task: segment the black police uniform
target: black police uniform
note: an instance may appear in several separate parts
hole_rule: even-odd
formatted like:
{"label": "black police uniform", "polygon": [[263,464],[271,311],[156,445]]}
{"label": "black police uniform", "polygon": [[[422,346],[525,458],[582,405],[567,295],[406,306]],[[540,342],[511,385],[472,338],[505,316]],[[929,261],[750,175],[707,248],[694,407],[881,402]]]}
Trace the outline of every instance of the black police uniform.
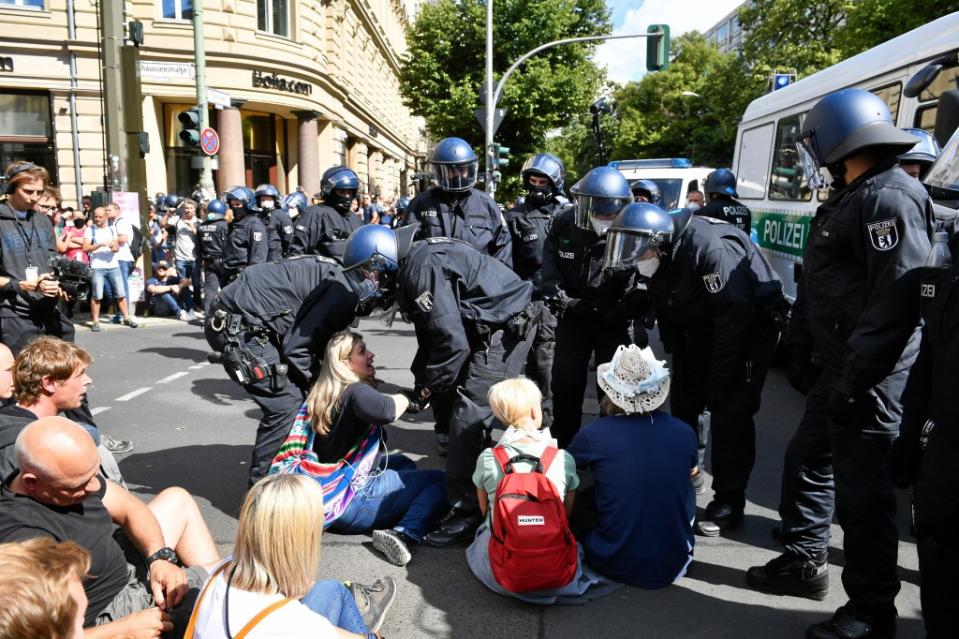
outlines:
{"label": "black police uniform", "polygon": [[447,238],[430,238],[424,241],[414,242],[398,273],[396,297],[399,307],[416,327],[420,352],[428,355],[411,366],[417,388],[428,388],[431,395],[452,391],[458,395],[452,409],[447,467],[447,497],[452,506],[471,513],[478,512],[476,489],[471,480],[477,457],[487,443],[493,419],[487,398],[488,389],[496,382],[521,375],[535,334],[535,317],[531,316],[532,285],[519,279],[509,268],[463,242]]}
{"label": "black police uniform", "polygon": [[744,506],[746,487],[755,459],[755,427],[753,417],[759,411],[763,382],[779,341],[778,313],[782,311],[784,300],[780,278],[745,234],[730,224],[710,218],[693,216],[674,244],[672,252],[649,282],[649,290],[665,350],[672,354],[671,414],[696,429],[702,455],[707,438],[698,418],[708,405],[713,433],[712,466],[714,499],[740,512]]}
{"label": "black police uniform", "polygon": [[750,237],[752,216],[750,209],[739,201],[724,195],[711,194],[709,203],[695,211],[696,215],[718,219],[730,223]]}
{"label": "black police uniform", "polygon": [[[636,273],[632,270],[621,270],[604,274],[606,238],[575,226],[573,209],[558,214],[544,244],[542,275],[542,294],[557,316],[555,355],[552,371],[552,390],[554,409],[553,432],[561,449],[565,448],[580,428],[590,357],[594,354],[597,363],[609,362],[618,346],[631,343],[629,328],[632,319],[646,318],[649,305],[644,292],[632,290]],[[638,327],[636,341],[646,345],[645,328]]]}
{"label": "black police uniform", "polygon": [[[26,279],[26,268],[35,267],[40,276],[51,271],[49,259],[57,253],[55,232],[48,217],[30,210],[22,220],[7,204],[0,204],[0,276],[10,278],[15,284]],[[75,341],[75,326],[60,310],[56,298],[45,297],[39,292],[27,292],[13,289],[0,291],[0,341],[8,347],[15,357],[30,342],[37,337],[44,335],[54,336],[71,343]],[[74,421],[96,426],[85,395],[81,406],[66,413]]]}
{"label": "black police uniform", "polygon": [[[955,401],[959,338],[959,262],[939,283],[936,297],[926,310],[920,350],[916,363],[911,369],[903,396],[903,414],[900,438],[894,445],[896,451],[890,457],[890,469],[901,488],[914,483],[914,520],[920,571],[920,595],[926,635],[931,639],[955,635],[955,604],[959,597],[959,547],[956,543],[956,531],[959,526],[959,478],[953,466],[959,455],[959,404]],[[928,419],[935,425],[925,438],[923,432]]]}
{"label": "black police uniform", "polygon": [[243,386],[262,410],[253,451],[250,472],[250,485],[267,474],[272,459],[288,433],[297,412],[319,367],[327,342],[333,334],[348,327],[355,317],[358,298],[337,262],[321,256],[301,256],[287,260],[250,266],[220,292],[205,325],[205,333],[210,346],[223,354],[223,365],[234,380],[241,381],[231,369],[237,365],[230,352],[253,363],[258,370],[244,370]]}
{"label": "black police uniform", "polygon": [[[820,206],[812,222],[788,338],[791,354],[811,353],[810,365],[822,369],[807,396],[806,411],[786,450],[780,506],[785,550],[808,560],[826,556],[834,504],[843,530],[846,564],[841,577],[853,610],[861,617],[889,614],[900,586],[897,570],[896,494],[886,469],[885,454],[898,432],[902,412],[901,393],[919,348],[918,307],[904,290],[906,271],[922,266],[929,251],[933,224],[932,203],[921,184],[893,165],[885,164],[873,168],[836,192]],[[837,424],[829,402],[837,392],[856,399],[850,424]]]}
{"label": "black police uniform", "polygon": [[409,204],[406,217],[407,223],[418,221],[421,227],[414,238],[418,240],[430,237],[450,237],[464,241],[482,253],[490,255],[512,268],[511,237],[504,225],[503,215],[493,199],[486,193],[474,188],[461,192],[449,192],[433,187],[415,197]]}
{"label": "black police uniform", "polygon": [[263,222],[256,215],[248,214],[232,223],[223,253],[224,279],[231,282],[243,269],[249,266],[266,262],[268,258],[269,246],[268,232]]}
{"label": "black police uniform", "polygon": [[526,365],[526,375],[537,384],[543,395],[542,407],[544,424],[551,428],[553,408],[551,385],[557,318],[544,302],[542,290],[542,271],[544,246],[554,218],[565,209],[569,208],[569,204],[552,201],[530,209],[528,203],[506,211],[505,217],[511,237],[514,272],[522,279],[533,283],[533,298],[541,317],[537,334]]}
{"label": "black police uniform", "polygon": [[349,211],[345,213],[324,204],[310,206],[301,211],[296,221],[290,249],[292,254],[318,254],[333,258],[342,263],[346,241],[353,231],[363,226],[363,221],[355,214]]}
{"label": "black police uniform", "polygon": [[267,228],[268,236],[268,253],[267,260],[272,261],[279,260],[289,253],[294,231],[292,220],[284,209],[273,209],[268,211],[261,211],[261,219]]}
{"label": "black police uniform", "polygon": [[221,279],[224,269],[223,260],[224,252],[229,233],[229,223],[223,219],[218,220],[205,222],[199,226],[199,257],[202,265],[203,281],[203,307],[205,315],[208,316],[214,300],[222,285]]}

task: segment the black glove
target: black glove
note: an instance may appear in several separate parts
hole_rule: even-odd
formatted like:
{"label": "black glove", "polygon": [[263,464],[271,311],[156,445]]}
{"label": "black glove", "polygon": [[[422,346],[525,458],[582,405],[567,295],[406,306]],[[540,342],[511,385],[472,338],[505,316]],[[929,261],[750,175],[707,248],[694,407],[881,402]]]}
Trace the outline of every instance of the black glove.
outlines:
{"label": "black glove", "polygon": [[429,405],[429,391],[424,387],[419,387],[411,391],[405,389],[400,392],[408,399],[409,405],[406,412],[410,414],[417,414],[426,409]]}
{"label": "black glove", "polygon": [[918,437],[900,436],[891,446],[887,454],[887,464],[891,480],[897,488],[906,489],[914,483],[917,477],[922,456],[922,451]]}
{"label": "black glove", "polygon": [[566,312],[579,304],[581,300],[569,297],[565,291],[558,289],[555,295],[546,301],[551,311],[560,319]]}
{"label": "black glove", "polygon": [[817,369],[812,363],[810,357],[810,349],[806,346],[791,346],[789,352],[787,370],[787,376],[789,383],[792,387],[803,395],[807,395],[815,380]]}
{"label": "black glove", "polygon": [[853,397],[837,390],[832,392],[828,401],[827,408],[828,417],[839,426],[845,428],[851,425],[858,409],[857,400]]}

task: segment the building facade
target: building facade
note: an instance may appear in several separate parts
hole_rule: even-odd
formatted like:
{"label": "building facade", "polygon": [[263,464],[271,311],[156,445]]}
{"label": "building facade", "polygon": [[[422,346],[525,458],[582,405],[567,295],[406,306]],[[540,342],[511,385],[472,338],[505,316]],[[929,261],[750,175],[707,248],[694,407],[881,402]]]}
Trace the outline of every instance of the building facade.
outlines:
{"label": "building facade", "polygon": [[741,49],[743,40],[743,31],[739,21],[738,14],[739,10],[750,3],[749,0],[741,4],[711,27],[705,31],[705,38],[716,45],[722,53],[737,52]]}
{"label": "building facade", "polygon": [[[221,144],[213,177],[218,191],[239,183],[254,186],[268,181],[287,193],[300,186],[309,194],[319,191],[319,176],[329,166],[348,165],[359,174],[363,191],[388,197],[409,192],[412,175],[427,152],[423,123],[403,106],[399,89],[399,61],[406,49],[407,7],[399,0],[204,0],[203,11],[210,126],[218,132]],[[140,53],[143,130],[147,135],[147,192],[191,193],[199,177],[197,151],[180,140],[178,115],[196,104],[196,81],[191,0],[0,0],[0,18],[5,32],[0,44],[0,163],[26,158],[49,167],[68,202],[103,186],[106,170],[98,2],[124,2],[124,22],[139,21],[145,31]]]}

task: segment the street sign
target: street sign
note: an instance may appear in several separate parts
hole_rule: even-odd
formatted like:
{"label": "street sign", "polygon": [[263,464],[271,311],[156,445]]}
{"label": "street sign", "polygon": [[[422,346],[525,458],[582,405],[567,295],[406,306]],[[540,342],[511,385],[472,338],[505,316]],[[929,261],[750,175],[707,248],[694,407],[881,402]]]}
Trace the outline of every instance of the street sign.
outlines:
{"label": "street sign", "polygon": [[[505,116],[506,112],[506,108],[498,108],[494,110],[493,129],[491,136],[497,131]],[[486,109],[481,107],[475,110],[474,113],[485,132],[486,124]]]}
{"label": "street sign", "polygon": [[220,141],[218,135],[214,129],[210,128],[206,128],[201,132],[200,139],[200,146],[203,153],[209,156],[217,155],[220,147]]}

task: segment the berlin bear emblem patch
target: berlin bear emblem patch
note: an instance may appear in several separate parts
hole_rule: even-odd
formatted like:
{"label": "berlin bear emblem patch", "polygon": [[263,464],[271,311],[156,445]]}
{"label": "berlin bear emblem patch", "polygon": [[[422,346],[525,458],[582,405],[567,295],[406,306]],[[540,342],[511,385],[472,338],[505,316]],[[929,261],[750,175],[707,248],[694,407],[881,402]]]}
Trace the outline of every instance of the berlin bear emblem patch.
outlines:
{"label": "berlin bear emblem patch", "polygon": [[724,284],[719,273],[712,273],[703,276],[703,280],[707,291],[714,294],[720,292],[722,289]]}
{"label": "berlin bear emblem patch", "polygon": [[433,308],[433,297],[430,291],[423,291],[414,301],[424,313],[430,313]]}
{"label": "berlin bear emblem patch", "polygon": [[872,245],[876,250],[883,251],[888,251],[896,247],[899,241],[898,231],[895,218],[884,220],[866,225]]}

